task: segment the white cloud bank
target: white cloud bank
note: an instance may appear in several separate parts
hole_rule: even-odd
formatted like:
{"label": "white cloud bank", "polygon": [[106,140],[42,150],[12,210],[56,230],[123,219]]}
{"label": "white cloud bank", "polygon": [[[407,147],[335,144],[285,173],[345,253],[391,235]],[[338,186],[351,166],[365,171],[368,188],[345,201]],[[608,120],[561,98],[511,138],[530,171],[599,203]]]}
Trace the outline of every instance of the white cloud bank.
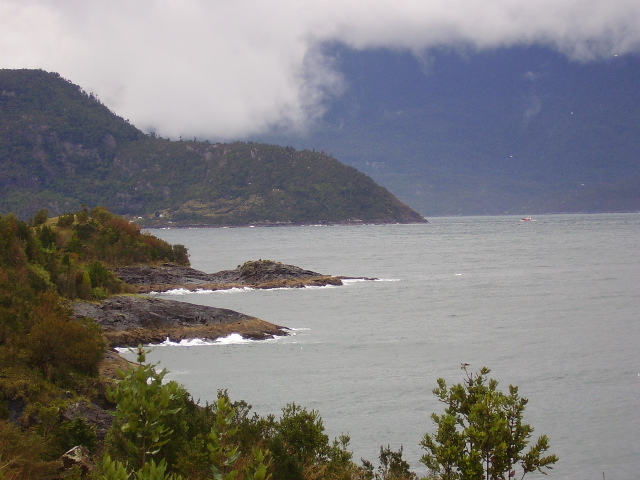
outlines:
{"label": "white cloud bank", "polygon": [[145,131],[154,130],[165,136],[229,139],[250,136],[274,127],[302,129],[322,112],[323,99],[341,92],[342,78],[321,48],[327,42],[341,42],[356,49],[377,48],[408,49],[420,55],[435,47],[482,49],[534,44],[548,45],[579,61],[640,51],[640,1],[634,0],[212,0],[0,0],[0,68],[40,68],[56,72],[95,94],[114,111]]}

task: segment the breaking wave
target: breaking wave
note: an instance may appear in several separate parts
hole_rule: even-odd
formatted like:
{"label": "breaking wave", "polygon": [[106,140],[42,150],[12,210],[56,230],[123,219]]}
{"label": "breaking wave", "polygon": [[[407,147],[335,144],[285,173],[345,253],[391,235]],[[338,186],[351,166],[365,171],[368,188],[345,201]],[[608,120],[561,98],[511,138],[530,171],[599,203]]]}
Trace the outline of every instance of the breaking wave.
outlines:
{"label": "breaking wave", "polygon": [[[159,347],[191,347],[208,346],[231,345],[249,344],[253,343],[272,342],[287,338],[286,336],[275,336],[271,338],[263,339],[248,339],[237,333],[233,333],[223,337],[221,337],[214,340],[210,340],[198,338],[188,339],[184,339],[177,342],[173,341],[168,338],[162,343],[144,345],[147,347],[154,348]],[[115,350],[121,353],[135,352],[136,349],[125,347],[117,347]],[[291,335],[295,335],[295,330],[309,330],[307,329],[291,329]]]}

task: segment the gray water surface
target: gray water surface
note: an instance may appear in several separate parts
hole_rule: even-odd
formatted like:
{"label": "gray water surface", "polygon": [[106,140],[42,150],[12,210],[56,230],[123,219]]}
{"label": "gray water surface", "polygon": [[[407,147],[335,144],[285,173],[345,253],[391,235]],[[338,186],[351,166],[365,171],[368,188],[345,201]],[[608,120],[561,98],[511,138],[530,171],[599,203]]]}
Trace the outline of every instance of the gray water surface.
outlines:
{"label": "gray water surface", "polygon": [[327,274],[376,277],[381,281],[351,283],[342,287],[265,291],[216,292],[163,297],[237,310],[293,329],[294,335],[273,341],[194,347],[157,347],[150,356],[203,403],[214,399],[218,389],[227,389],[232,398],[247,400],[259,414],[277,414],[290,401],[320,412],[329,436],[349,433],[355,460],[363,457],[376,463],[380,445],[404,448],[405,458],[421,474],[419,441],[434,428],[428,415],[444,411],[431,392],[439,376],[454,384],[463,380],[460,364],[467,361],[473,370],[487,365],[504,388],[514,383],[529,401],[524,419],[535,428],[534,437],[545,433],[560,461],[548,478],[599,479],[637,479],[640,466],[640,214],[620,215],[565,215],[537,217],[534,222],[522,222],[517,217],[479,217],[435,218],[427,225],[406,225],[152,230],[153,235],[188,246],[193,267],[209,272],[233,268],[247,260],[271,259]]}

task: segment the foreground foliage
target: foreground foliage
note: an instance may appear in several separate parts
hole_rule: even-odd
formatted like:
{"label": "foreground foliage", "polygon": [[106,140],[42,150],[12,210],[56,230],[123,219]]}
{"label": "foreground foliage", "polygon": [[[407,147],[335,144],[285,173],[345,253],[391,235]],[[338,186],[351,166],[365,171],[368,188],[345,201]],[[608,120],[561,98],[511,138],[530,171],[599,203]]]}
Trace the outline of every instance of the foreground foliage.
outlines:
{"label": "foreground foliage", "polygon": [[[349,439],[345,436],[330,442],[319,414],[291,403],[283,409],[281,418],[250,416],[250,406],[243,402],[233,403],[225,391],[220,391],[214,404],[198,407],[183,388],[174,382],[163,382],[166,371],[157,372],[155,366],[144,363],[144,351],[140,348],[138,360],[143,363],[120,374],[120,380],[108,395],[117,404],[116,419],[108,436],[101,474],[104,480],[115,480],[127,475],[156,479],[173,478],[237,480],[353,479],[360,470],[352,461],[352,454],[347,450]],[[152,470],[157,472],[152,478],[143,475]]]}
{"label": "foreground foliage", "polygon": [[89,320],[78,320],[72,317],[71,301],[78,299],[91,300],[104,298],[110,294],[126,292],[129,287],[111,271],[111,266],[135,263],[173,262],[188,264],[187,250],[142,233],[138,227],[102,208],[85,209],[50,220],[46,210],[39,211],[30,222],[20,220],[14,215],[0,215],[0,477],[15,479],[55,478],[61,467],[60,457],[73,446],[83,445],[93,452],[100,449],[95,426],[79,413],[83,405],[104,404],[104,386],[97,374],[105,353],[105,343],[100,326]]}
{"label": "foreground foliage", "polygon": [[549,449],[548,438],[543,435],[526,451],[533,429],[530,425],[523,423],[524,410],[528,400],[519,396],[518,387],[510,385],[508,395],[498,390],[498,381],[486,377],[491,371],[485,367],[475,374],[467,370],[467,365],[462,365],[467,377],[464,382],[448,388],[444,379],[440,379],[434,393],[446,406],[444,415],[432,414],[432,419],[437,428],[436,434],[426,434],[421,443],[426,452],[421,460],[437,478],[444,480],[485,479],[489,480],[506,479],[517,476],[519,466],[521,479],[528,473],[549,469],[559,460],[556,455],[544,455]]}
{"label": "foreground foliage", "polygon": [[[357,466],[348,450],[349,438],[344,435],[330,443],[319,414],[289,403],[283,410],[281,418],[249,416],[250,407],[243,402],[234,405],[223,390],[219,392],[217,403],[199,410],[198,425],[208,430],[185,442],[183,435],[190,427],[177,434],[172,427],[178,418],[187,426],[194,422],[185,413],[193,406],[188,396],[175,382],[161,383],[166,371],[157,373],[153,366],[143,364],[122,375],[117,390],[119,423],[114,424],[112,433],[127,437],[130,443],[112,444],[109,453],[120,459],[114,463],[109,456],[104,460],[103,479],[110,480],[121,478],[109,472],[130,470],[137,475],[146,469],[163,469],[161,478],[276,480],[315,479],[418,480],[402,456],[402,446],[397,452],[381,446],[377,470],[367,459]],[[466,382],[448,388],[444,380],[439,378],[434,394],[447,406],[443,415],[431,415],[438,431],[434,434],[426,434],[421,444],[426,452],[421,461],[428,467],[432,480],[505,480],[550,468],[559,460],[556,455],[544,455],[549,449],[547,436],[542,436],[526,451],[533,428],[522,421],[527,400],[518,396],[517,387],[510,386],[508,394],[498,391],[498,381],[488,378],[489,369],[483,368],[477,373],[470,373],[465,366]],[[179,451],[176,461],[169,459],[170,452],[162,447],[169,444]],[[181,401],[172,404],[171,398]]]}

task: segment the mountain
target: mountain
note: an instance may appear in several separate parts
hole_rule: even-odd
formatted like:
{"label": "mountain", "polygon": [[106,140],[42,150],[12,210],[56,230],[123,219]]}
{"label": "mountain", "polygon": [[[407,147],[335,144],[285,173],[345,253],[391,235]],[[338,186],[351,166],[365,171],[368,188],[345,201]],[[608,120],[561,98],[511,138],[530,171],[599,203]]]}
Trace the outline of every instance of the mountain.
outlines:
{"label": "mountain", "polygon": [[365,222],[369,223],[424,222],[424,218],[364,174],[324,153],[265,144],[239,142],[228,144],[193,141],[172,141],[143,133],[113,113],[93,96],[57,74],[36,70],[0,70],[0,212],[12,212],[28,217],[46,207],[52,215],[78,210],[82,204],[91,206],[104,205],[117,213],[136,217],[144,225],[213,225]]}
{"label": "mountain", "polygon": [[523,47],[480,52],[431,51],[421,62],[409,53],[385,50],[354,51],[337,45],[333,52],[337,69],[344,75],[346,91],[328,103],[322,122],[306,136],[264,135],[260,140],[293,145],[300,149],[313,144],[364,172],[425,215],[640,211],[640,57],[628,55],[595,62],[571,62],[561,55],[540,47]]}

